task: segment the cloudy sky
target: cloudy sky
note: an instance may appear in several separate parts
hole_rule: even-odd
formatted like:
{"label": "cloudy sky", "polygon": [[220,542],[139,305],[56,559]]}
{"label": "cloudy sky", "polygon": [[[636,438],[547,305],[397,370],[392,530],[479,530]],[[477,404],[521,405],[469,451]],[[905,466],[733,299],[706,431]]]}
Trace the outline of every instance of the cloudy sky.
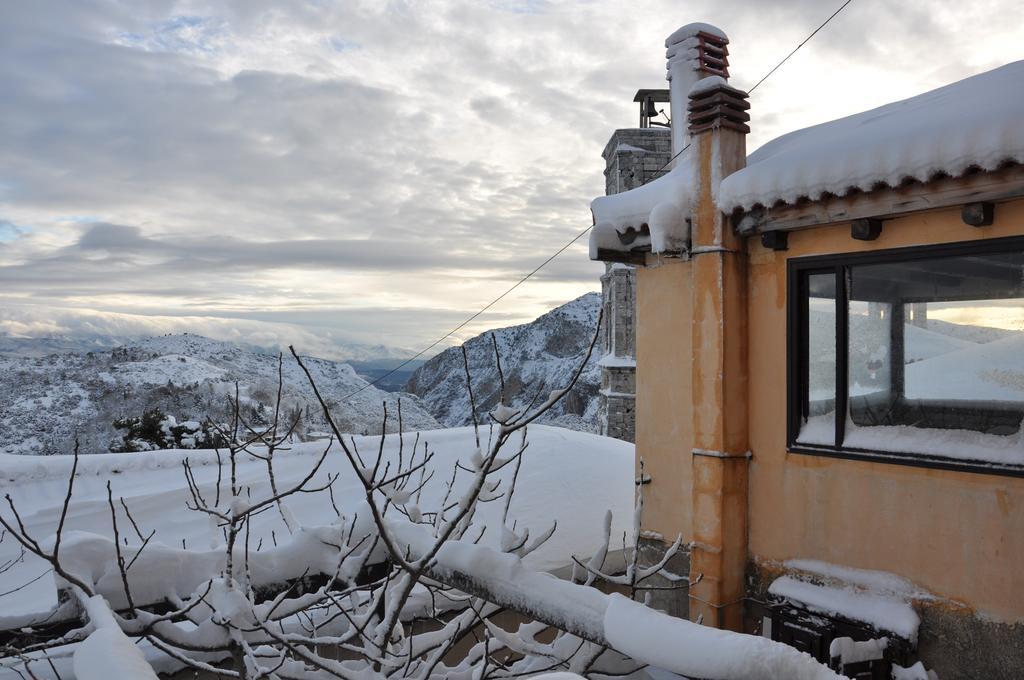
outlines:
{"label": "cloudy sky", "polygon": [[[717,24],[731,36],[732,84],[747,89],[829,15],[841,2],[792,1],[634,2],[516,0],[408,2],[330,0],[203,2],[38,0],[5,3],[0,11],[0,332],[22,335],[107,333],[119,335],[189,331],[265,344],[293,341],[323,355],[338,355],[349,342],[419,349],[486,303],[590,224],[588,201],[603,191],[601,149],[614,128],[636,125],[632,95],[639,87],[665,87],[663,38],[684,23],[699,20]],[[1024,57],[1019,8],[1016,2],[856,0],[752,96],[750,150],[787,131],[902,98]],[[491,327],[524,321],[598,286],[600,267],[587,261],[584,239],[468,328],[462,337]]]}

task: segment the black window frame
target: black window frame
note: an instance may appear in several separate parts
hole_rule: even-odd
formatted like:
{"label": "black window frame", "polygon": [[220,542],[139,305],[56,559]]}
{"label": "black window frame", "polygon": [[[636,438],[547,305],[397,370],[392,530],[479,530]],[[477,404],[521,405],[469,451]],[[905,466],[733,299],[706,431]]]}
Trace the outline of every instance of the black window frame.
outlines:
{"label": "black window frame", "polygon": [[[1013,464],[965,460],[916,452],[898,452],[863,449],[843,445],[848,407],[848,352],[850,267],[861,265],[890,264],[948,256],[997,253],[1011,249],[1024,250],[1024,236],[902,247],[889,249],[787,258],[787,428],[787,450],[791,453],[887,463],[900,465],[1019,477],[1024,477],[1024,464]],[[809,359],[808,315],[804,310],[806,282],[809,275],[835,273],[836,297],[836,399],[835,438],[832,445],[801,443],[797,442],[804,416],[808,411],[809,391],[804,383]],[[902,350],[901,360],[893,362],[893,381],[903,382]],[[893,305],[893,313],[903,316],[902,305]],[[901,348],[903,341],[901,332],[898,342]]]}

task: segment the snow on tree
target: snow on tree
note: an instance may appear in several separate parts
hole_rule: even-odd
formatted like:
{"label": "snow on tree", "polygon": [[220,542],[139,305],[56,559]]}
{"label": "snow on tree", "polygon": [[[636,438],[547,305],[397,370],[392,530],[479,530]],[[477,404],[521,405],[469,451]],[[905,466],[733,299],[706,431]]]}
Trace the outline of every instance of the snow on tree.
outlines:
{"label": "snow on tree", "polygon": [[[132,640],[144,640],[180,668],[245,679],[392,678],[506,678],[549,673],[643,677],[646,664],[710,679],[785,678],[815,680],[839,677],[804,653],[765,639],[712,629],[667,616],[622,595],[607,595],[592,586],[600,580],[627,587],[634,598],[644,593],[646,579],[660,572],[664,562],[642,569],[634,555],[623,575],[604,573],[611,537],[609,516],[603,543],[589,559],[578,558],[574,580],[561,580],[527,567],[522,560],[550,539],[556,527],[525,527],[510,519],[509,510],[528,443],[527,428],[570,391],[594,343],[567,385],[546,395],[543,386],[525,400],[513,399],[500,372],[500,398],[485,427],[474,422],[475,451],[446,471],[434,465],[435,453],[420,436],[404,436],[400,401],[397,410],[399,446],[386,452],[387,410],[377,451],[363,450],[340,430],[308,367],[292,350],[297,364],[306,375],[334,435],[296,483],[280,485],[275,470],[295,423],[283,419],[279,401],[267,426],[254,426],[236,406],[213,486],[200,484],[188,458],[181,459],[192,511],[204,515],[223,538],[223,546],[174,548],[154,543],[107,481],[110,537],[64,529],[80,461],[76,450],[56,531],[48,538],[32,535],[10,494],[0,518],[6,537],[51,565],[63,597],[44,621],[21,621],[21,636],[0,651],[0,666],[27,678],[44,668],[60,674],[47,652],[73,645],[73,673],[78,679],[156,676]],[[333,496],[337,474],[317,477],[328,455],[344,456],[364,495],[354,512],[342,512]],[[328,495],[334,514],[318,526],[299,523],[288,505],[300,494]],[[278,513],[289,533],[269,545],[252,541],[252,520],[264,513]],[[480,543],[487,526],[474,521],[484,503],[501,509],[501,534],[496,549]],[[254,460],[265,467],[270,493],[255,496],[240,467]],[[494,617],[508,609],[528,618],[513,631],[498,625]],[[59,634],[37,637],[31,627],[62,624]],[[439,501],[422,493],[436,476],[443,490]],[[639,495],[633,535],[638,536],[643,495]]]}

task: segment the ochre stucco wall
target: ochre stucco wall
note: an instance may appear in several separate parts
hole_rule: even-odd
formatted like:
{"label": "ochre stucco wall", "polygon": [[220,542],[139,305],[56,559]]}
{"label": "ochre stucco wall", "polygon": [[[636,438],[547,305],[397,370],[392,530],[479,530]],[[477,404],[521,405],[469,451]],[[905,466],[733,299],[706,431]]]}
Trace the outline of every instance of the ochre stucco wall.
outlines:
{"label": "ochre stucco wall", "polygon": [[691,538],[691,453],[693,448],[691,386],[692,357],[690,263],[667,259],[661,266],[639,268],[636,305],[637,321],[637,371],[636,446],[637,458],[643,458],[652,483],[645,486],[644,530],[660,532],[670,543],[681,533],[686,541]]}
{"label": "ochre stucco wall", "polygon": [[[963,603],[1001,622],[1024,620],[1024,478],[948,471],[795,454],[786,452],[786,258],[817,254],[855,252],[930,243],[952,242],[1024,234],[1024,200],[996,205],[996,224],[976,229],[961,222],[958,208],[885,221],[882,235],[873,243],[852,240],[848,223],[790,233],[788,251],[772,252],[753,241],[749,244],[748,295],[751,468],[749,478],[749,550],[754,560],[769,561],[804,558],[901,574],[936,595]],[[638,340],[651,334],[642,315]],[[686,335],[672,327],[672,335]],[[647,433],[648,442],[658,438]]]}

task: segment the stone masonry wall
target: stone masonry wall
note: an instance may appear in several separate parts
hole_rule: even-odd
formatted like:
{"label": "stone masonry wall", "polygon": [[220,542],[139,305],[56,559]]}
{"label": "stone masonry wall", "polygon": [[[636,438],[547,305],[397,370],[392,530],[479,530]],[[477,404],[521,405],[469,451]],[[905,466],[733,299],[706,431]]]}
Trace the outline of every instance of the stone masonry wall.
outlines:
{"label": "stone masonry wall", "polygon": [[[635,268],[625,265],[609,264],[601,278],[604,315],[604,333],[602,337],[602,354],[612,365],[602,367],[602,386],[600,397],[601,431],[603,435],[633,442],[635,438],[635,300],[636,279]],[[667,128],[617,129],[602,152],[605,161],[606,193],[610,195],[638,187],[663,174],[662,170],[671,157],[671,134]]]}
{"label": "stone masonry wall", "polygon": [[667,169],[659,173],[671,157],[671,134],[667,128],[616,129],[601,155],[605,158],[606,195],[618,193],[641,186],[664,173]]}

